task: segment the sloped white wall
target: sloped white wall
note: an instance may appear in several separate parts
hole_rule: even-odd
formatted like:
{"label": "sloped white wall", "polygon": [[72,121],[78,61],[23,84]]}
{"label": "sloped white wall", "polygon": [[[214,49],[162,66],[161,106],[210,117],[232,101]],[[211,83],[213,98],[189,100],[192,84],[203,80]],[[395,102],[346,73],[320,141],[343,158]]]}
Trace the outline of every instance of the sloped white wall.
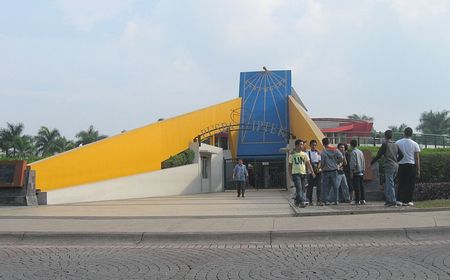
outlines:
{"label": "sloped white wall", "polygon": [[216,192],[223,191],[223,153],[221,148],[203,144],[198,148],[194,149],[196,156],[196,162],[192,164],[124,177],[71,187],[47,192],[47,204],[55,204],[124,199],[192,194],[201,193],[201,161],[198,161],[198,152],[205,152],[211,153],[211,169],[212,173],[211,188],[211,192]]}

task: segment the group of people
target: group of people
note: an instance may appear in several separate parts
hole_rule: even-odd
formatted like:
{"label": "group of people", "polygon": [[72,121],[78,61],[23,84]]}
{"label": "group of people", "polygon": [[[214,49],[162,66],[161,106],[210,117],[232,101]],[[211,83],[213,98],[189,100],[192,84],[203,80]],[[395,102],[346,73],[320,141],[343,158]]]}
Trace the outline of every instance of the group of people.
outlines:
{"label": "group of people", "polygon": [[[350,141],[351,150],[349,152],[347,144],[340,143],[335,147],[331,145],[329,138],[323,138],[322,143],[325,148],[321,151],[317,150],[317,140],[309,141],[310,150],[306,150],[305,140],[296,140],[294,149],[289,156],[289,173],[296,189],[294,201],[297,206],[304,207],[313,204],[313,188],[316,187],[317,193],[316,206],[331,205],[338,205],[342,203],[358,204],[362,205],[366,204],[365,192],[363,179],[366,168],[364,154],[358,147],[358,142],[354,139]],[[381,158],[385,158],[385,185],[384,189],[386,201],[385,206],[413,206],[413,195],[416,177],[420,176],[420,149],[417,143],[411,139],[412,130],[409,126],[404,132],[404,138],[396,142],[392,142],[392,130],[385,131],[385,140],[370,164],[371,165]],[[397,193],[395,189],[395,179],[398,175],[399,183]]]}
{"label": "group of people", "polygon": [[[358,148],[357,140],[351,140],[350,144],[352,148],[351,152],[348,152],[348,146],[344,143],[339,143],[337,148],[331,145],[329,138],[323,138],[322,141],[324,148],[321,152],[317,148],[318,144],[316,140],[309,141],[310,150],[306,150],[305,144],[305,140],[296,140],[294,149],[289,156],[289,173],[296,189],[294,201],[297,206],[304,207],[314,204],[313,199],[313,188],[316,187],[317,193],[316,206],[331,205],[339,205],[340,202],[356,204],[366,204],[363,179],[365,168],[365,161],[364,154]],[[351,180],[352,184],[348,184]]]}
{"label": "group of people", "polygon": [[[304,140],[295,140],[295,147],[289,156],[289,171],[296,190],[294,200],[296,206],[303,207],[314,204],[313,199],[313,190],[316,186],[317,193],[316,206],[329,205],[339,205],[339,203],[346,203],[364,205],[366,204],[365,190],[363,180],[366,168],[364,154],[358,147],[358,142],[354,139],[350,141],[351,150],[345,143],[340,143],[335,147],[331,145],[329,138],[322,138],[324,148],[321,152],[317,149],[318,143],[314,139],[309,142],[310,149],[306,150],[306,144]],[[404,131],[404,138],[394,142],[392,138],[393,134],[391,130],[386,130],[384,134],[385,140],[375,156],[371,162],[369,167],[384,156],[385,178],[385,184],[384,189],[386,202],[385,206],[395,207],[400,206],[413,206],[413,196],[416,177],[420,177],[420,149],[418,144],[411,139],[413,131],[409,126]],[[241,158],[233,171],[233,178],[236,182],[237,196],[245,197],[245,186],[249,173]],[[397,193],[395,187],[395,180],[398,176],[398,183]]]}

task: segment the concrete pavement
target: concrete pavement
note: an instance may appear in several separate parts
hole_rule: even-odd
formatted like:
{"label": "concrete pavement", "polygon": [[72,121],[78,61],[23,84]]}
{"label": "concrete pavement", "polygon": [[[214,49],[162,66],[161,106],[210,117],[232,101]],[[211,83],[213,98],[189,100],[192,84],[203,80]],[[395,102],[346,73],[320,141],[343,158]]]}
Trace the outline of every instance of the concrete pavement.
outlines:
{"label": "concrete pavement", "polygon": [[291,206],[289,192],[273,190],[271,191],[248,191],[245,198],[237,198],[234,192],[215,193],[173,197],[134,199],[118,201],[97,202],[31,207],[0,207],[0,243],[20,243],[33,242],[54,244],[58,240],[65,244],[72,242],[76,244],[83,241],[101,242],[102,241],[127,243],[158,242],[259,242],[271,244],[277,240],[282,241],[319,238],[326,239],[334,238],[377,237],[387,236],[403,239],[430,237],[448,238],[450,234],[450,211],[420,211],[411,207],[393,208],[385,208],[381,202],[358,207],[347,205],[328,207],[311,206],[302,210]]}

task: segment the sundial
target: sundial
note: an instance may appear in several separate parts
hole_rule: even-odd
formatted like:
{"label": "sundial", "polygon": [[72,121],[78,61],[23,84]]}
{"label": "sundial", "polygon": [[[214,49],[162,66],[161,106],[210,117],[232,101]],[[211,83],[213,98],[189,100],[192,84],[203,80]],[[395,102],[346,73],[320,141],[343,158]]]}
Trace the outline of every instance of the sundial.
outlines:
{"label": "sundial", "polygon": [[[242,99],[242,108],[240,114],[240,119],[241,123],[247,126],[252,125],[253,129],[242,129],[239,134],[239,142],[238,153],[248,148],[240,148],[251,144],[286,144],[286,137],[273,132],[279,131],[280,129],[287,130],[289,127],[289,121],[287,104],[288,96],[291,91],[291,75],[290,71],[275,71],[263,70],[265,71],[247,72],[241,73],[240,86],[240,92],[239,94]],[[266,146],[263,150],[267,150]]]}

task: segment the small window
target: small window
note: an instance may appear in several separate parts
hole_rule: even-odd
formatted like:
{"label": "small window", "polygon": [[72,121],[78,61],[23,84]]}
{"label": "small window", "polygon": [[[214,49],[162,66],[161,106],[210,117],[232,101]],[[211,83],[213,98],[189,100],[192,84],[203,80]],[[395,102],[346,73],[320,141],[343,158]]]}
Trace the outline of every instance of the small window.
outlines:
{"label": "small window", "polygon": [[209,176],[208,171],[208,167],[209,161],[207,157],[203,157],[201,158],[202,160],[202,177],[203,179],[207,179]]}

